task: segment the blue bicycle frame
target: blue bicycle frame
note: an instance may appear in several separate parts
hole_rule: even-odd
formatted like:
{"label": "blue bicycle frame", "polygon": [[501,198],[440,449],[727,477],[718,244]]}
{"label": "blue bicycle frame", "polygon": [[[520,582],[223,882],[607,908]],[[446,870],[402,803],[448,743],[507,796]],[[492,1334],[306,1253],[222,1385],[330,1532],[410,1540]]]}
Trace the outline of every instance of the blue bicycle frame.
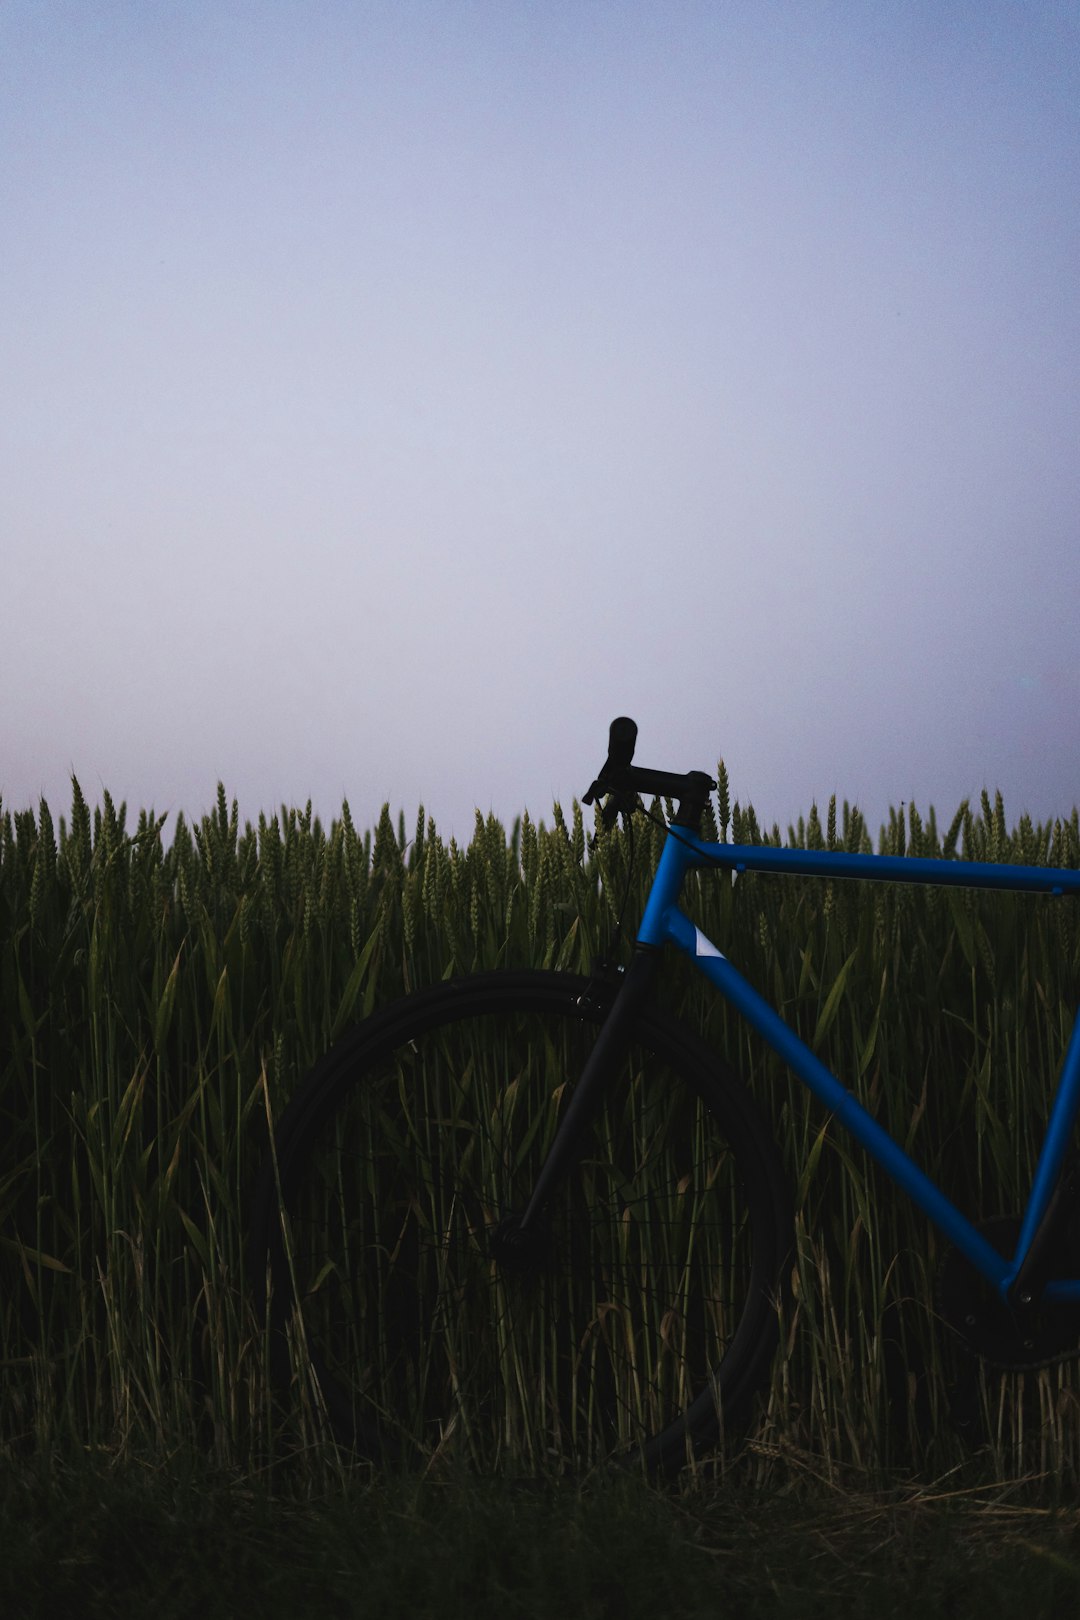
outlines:
{"label": "blue bicycle frame", "polygon": [[[821,878],[853,878],[1080,895],[1080,871],[973,862],[710,843],[681,827],[669,830],[637,938],[642,947],[673,945],[691,960],[943,1232],[947,1238],[1005,1298],[1023,1264],[1048,1207],[1063,1164],[1080,1103],[1080,1012],[1074,1023],[1014,1256],[1003,1258],[875,1120],[679,907],[683,877],[692,868],[721,867],[738,874],[749,871],[805,875]],[[1049,1302],[1080,1302],[1080,1278],[1049,1280],[1042,1295]]]}

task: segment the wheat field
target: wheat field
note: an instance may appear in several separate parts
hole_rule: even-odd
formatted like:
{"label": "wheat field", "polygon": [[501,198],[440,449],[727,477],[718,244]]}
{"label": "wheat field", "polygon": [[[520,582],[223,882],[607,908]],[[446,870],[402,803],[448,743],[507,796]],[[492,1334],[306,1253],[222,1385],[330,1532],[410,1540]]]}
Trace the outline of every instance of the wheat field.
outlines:
{"label": "wheat field", "polygon": [[[165,842],[164,819],[143,810],[133,830],[108,795],[93,813],[75,782],[70,816],[0,807],[0,1444],[27,1452],[68,1447],[163,1455],[193,1445],[224,1466],[244,1466],[285,1446],[309,1460],[325,1455],[317,1412],[303,1405],[284,1420],[269,1385],[265,1336],[244,1265],[251,1186],[267,1149],[267,1130],[318,1055],[352,1023],[411,989],[479,968],[552,966],[585,973],[610,942],[623,895],[631,928],[653,872],[664,832],[645,818],[609,831],[555,805],[550,826],[523,815],[510,830],[479,815],[468,847],[445,841],[422,810],[413,829],[385,808],[374,831],[356,829],[346,804],[327,830],[306,806],[240,826],[238,806],[219,785],[215,809]],[[686,910],[966,1213],[985,1220],[1022,1208],[1080,987],[1080,929],[1070,901],[912,887],[695,873],[684,890]],[[795,1196],[797,1259],[781,1349],[741,1462],[759,1477],[796,1465],[831,1480],[900,1470],[933,1476],[975,1464],[994,1477],[1075,1481],[1080,1474],[1080,1392],[1075,1364],[1004,1375],[967,1363],[935,1327],[935,1278],[943,1247],[936,1234],[683,961],[662,971],[663,1004],[705,1035],[740,1072],[773,1125]],[[760,828],[752,808],[731,804],[723,765],[705,836],[764,843],[1080,866],[1077,811],[1048,824],[1008,824],[1000,797],[961,807],[943,832],[932,811],[892,812],[875,845],[858,813],[834,802],[786,830]]]}

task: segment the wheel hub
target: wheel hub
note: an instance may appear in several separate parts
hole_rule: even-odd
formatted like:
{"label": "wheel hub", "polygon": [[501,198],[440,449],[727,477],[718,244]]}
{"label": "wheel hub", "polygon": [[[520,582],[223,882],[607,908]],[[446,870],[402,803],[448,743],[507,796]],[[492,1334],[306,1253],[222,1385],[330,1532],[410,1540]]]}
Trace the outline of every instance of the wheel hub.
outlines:
{"label": "wheel hub", "polygon": [[550,1236],[545,1226],[539,1221],[527,1229],[523,1229],[520,1214],[512,1213],[501,1219],[488,1235],[488,1250],[500,1270],[512,1276],[524,1276],[537,1273],[544,1267],[550,1252]]}

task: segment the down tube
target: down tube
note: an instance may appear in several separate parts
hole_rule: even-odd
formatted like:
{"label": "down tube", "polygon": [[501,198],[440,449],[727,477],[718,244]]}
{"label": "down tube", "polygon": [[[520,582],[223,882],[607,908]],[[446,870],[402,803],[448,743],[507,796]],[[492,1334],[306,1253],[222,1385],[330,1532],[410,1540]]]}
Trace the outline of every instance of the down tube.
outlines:
{"label": "down tube", "polygon": [[806,1085],[834,1114],[980,1272],[1000,1290],[1008,1284],[1014,1269],[982,1236],[887,1133],[688,918],[672,906],[665,914],[665,933],[763,1037]]}

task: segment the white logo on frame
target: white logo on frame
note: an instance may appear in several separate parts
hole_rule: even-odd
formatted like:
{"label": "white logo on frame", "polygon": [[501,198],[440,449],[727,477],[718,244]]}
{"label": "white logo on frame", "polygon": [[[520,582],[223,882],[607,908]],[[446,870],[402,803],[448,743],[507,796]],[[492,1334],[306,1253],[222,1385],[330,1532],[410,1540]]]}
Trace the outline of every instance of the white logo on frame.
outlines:
{"label": "white logo on frame", "polygon": [[695,925],[696,944],[694,953],[698,957],[711,957],[723,959],[723,954]]}

